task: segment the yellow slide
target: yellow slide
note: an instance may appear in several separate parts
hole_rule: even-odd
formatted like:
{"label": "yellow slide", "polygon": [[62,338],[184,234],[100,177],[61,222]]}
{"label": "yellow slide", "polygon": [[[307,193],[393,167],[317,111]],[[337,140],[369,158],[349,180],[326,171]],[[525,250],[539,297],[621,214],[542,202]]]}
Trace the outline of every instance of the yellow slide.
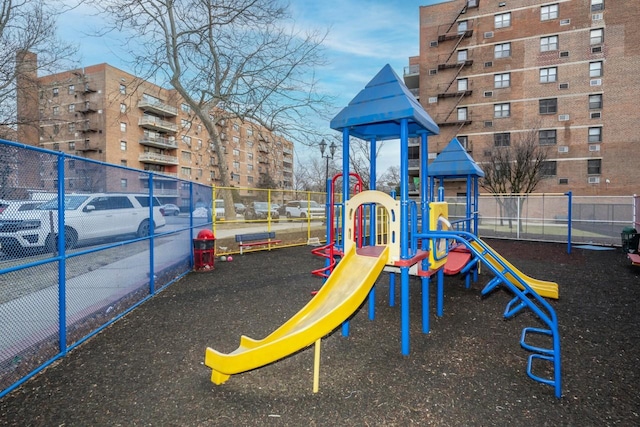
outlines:
{"label": "yellow slide", "polygon": [[223,354],[211,348],[206,348],[205,364],[213,370],[211,378],[212,382],[219,385],[225,382],[233,374],[244,372],[272,363],[309,346],[334,330],[352,315],[362,304],[383,269],[388,258],[389,247],[379,247],[379,254],[366,256],[358,255],[353,247],[344,257],[322,287],[309,303],[285,323],[265,338],[261,340],[255,340],[245,336],[241,336],[239,348],[228,354]]}
{"label": "yellow slide", "polygon": [[[541,280],[530,277],[520,271],[485,242],[482,242],[485,246],[489,248],[490,252],[485,255],[486,261],[501,271],[501,265],[495,259],[499,259],[506,265],[535,291],[541,296],[555,299],[559,298],[558,284],[555,282]],[[521,289],[524,287],[510,273],[506,273],[505,276],[511,283]],[[478,252],[482,253],[484,250],[478,242],[472,241],[471,244]]]}

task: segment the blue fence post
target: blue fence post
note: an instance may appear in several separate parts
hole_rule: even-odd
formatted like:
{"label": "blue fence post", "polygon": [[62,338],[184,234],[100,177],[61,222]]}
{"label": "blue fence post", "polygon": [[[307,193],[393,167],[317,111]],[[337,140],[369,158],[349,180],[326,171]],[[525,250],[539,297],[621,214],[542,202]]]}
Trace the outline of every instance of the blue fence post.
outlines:
{"label": "blue fence post", "polygon": [[564,194],[568,196],[568,220],[567,225],[568,223],[567,240],[567,253],[571,255],[571,251],[572,229],[572,191],[569,191]]}
{"label": "blue fence post", "polygon": [[[57,160],[57,169],[58,181],[57,185],[58,199],[57,213],[58,239],[56,249],[58,252],[58,276],[59,290],[58,294],[59,316],[59,343],[60,353],[64,355],[67,353],[66,302],[66,264],[65,260],[66,254],[65,241],[64,218],[65,190],[64,155],[58,155]],[[51,236],[55,235],[54,230],[51,230]]]}
{"label": "blue fence post", "polygon": [[155,232],[154,209],[153,181],[153,174],[149,172],[148,176],[149,198],[149,212],[150,224],[149,247],[149,265],[150,269],[149,274],[149,282],[150,294],[153,295],[155,294],[155,279],[154,256],[154,238]]}

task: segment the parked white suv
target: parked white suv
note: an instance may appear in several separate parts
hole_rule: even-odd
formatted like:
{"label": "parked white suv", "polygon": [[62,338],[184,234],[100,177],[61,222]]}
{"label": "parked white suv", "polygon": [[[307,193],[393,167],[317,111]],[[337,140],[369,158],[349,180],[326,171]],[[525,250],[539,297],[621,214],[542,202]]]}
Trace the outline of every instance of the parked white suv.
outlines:
{"label": "parked white suv", "polygon": [[[68,250],[79,243],[131,234],[141,238],[150,235],[151,225],[149,214],[149,196],[140,194],[108,193],[94,193],[92,194],[69,194],[64,196],[65,246]],[[21,255],[29,249],[44,249],[51,252],[57,247],[58,199],[54,198],[32,210],[20,211],[10,215],[2,215],[0,222],[0,250],[9,255]],[[154,197],[153,202],[153,225],[156,229],[165,225],[165,219],[160,210],[161,203]]]}
{"label": "parked white suv", "polygon": [[321,219],[325,217],[325,207],[312,200],[301,200],[297,201],[293,201],[287,202],[284,208],[286,217],[290,219],[293,218],[309,218],[313,219],[316,218]]}

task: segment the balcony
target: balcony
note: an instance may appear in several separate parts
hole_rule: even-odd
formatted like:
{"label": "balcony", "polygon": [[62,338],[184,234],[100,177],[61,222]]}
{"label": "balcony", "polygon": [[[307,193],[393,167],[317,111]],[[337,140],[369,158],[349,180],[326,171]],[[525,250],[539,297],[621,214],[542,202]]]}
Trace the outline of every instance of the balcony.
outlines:
{"label": "balcony", "polygon": [[143,99],[138,102],[138,107],[144,111],[153,113],[163,117],[173,117],[177,116],[178,110],[177,108],[159,101]]}
{"label": "balcony", "polygon": [[268,153],[269,151],[268,147],[266,143],[259,143],[258,146],[258,151],[265,153]]}
{"label": "balcony", "polygon": [[90,133],[97,132],[101,129],[97,120],[85,120],[79,122],[77,128],[80,132],[86,133]]}
{"label": "balcony", "polygon": [[451,61],[447,60],[443,60],[443,61],[438,63],[438,70],[442,70],[454,68],[461,68],[468,67],[473,65],[473,60],[471,59],[467,59],[465,60]]}
{"label": "balcony", "polygon": [[461,126],[468,125],[472,123],[472,121],[468,115],[466,118],[460,118],[453,115],[453,116],[448,118],[436,119],[436,123],[441,127],[450,126]]}
{"label": "balcony", "polygon": [[151,130],[169,132],[173,133],[177,132],[177,125],[174,123],[166,121],[154,116],[145,115],[139,119],[139,126]]}
{"label": "balcony", "polygon": [[[148,172],[150,172],[154,173],[153,181],[160,180],[167,180],[174,181],[178,178],[177,177],[178,174],[174,172],[170,172],[154,171],[149,170]],[[144,180],[148,180],[149,176],[149,175],[145,173],[146,174],[141,174],[139,175],[139,179]]]}
{"label": "balcony", "polygon": [[146,146],[150,146],[158,148],[169,149],[177,149],[178,144],[175,139],[171,138],[159,137],[143,136],[139,141],[140,144]]}
{"label": "balcony", "polygon": [[84,114],[97,112],[98,110],[96,103],[95,103],[87,101],[86,102],[79,104],[78,109],[77,109],[79,112]]}
{"label": "balcony", "polygon": [[446,84],[438,85],[438,92],[437,97],[441,99],[446,98],[450,98],[455,97],[459,98],[464,97],[471,96],[473,91],[471,90],[461,90],[457,87],[455,81],[451,84]]}
{"label": "balcony", "polygon": [[172,156],[156,153],[149,152],[145,152],[140,154],[138,160],[143,163],[159,164],[166,165],[179,165],[178,156]]}
{"label": "balcony", "polygon": [[99,144],[97,142],[93,141],[85,141],[81,142],[76,142],[75,146],[75,150],[79,152],[96,152],[100,150]]}
{"label": "balcony", "polygon": [[473,34],[473,29],[469,29],[464,31],[452,31],[439,33],[438,38],[439,43],[451,40],[455,40],[461,38],[470,38]]}

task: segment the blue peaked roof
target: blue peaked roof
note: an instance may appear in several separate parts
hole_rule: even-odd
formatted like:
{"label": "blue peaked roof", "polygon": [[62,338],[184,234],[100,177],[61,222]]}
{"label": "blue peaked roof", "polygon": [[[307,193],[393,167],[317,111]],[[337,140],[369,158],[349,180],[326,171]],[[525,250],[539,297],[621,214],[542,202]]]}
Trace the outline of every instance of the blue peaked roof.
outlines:
{"label": "blue peaked roof", "polygon": [[469,176],[484,177],[484,173],[477,164],[466,151],[459,142],[457,138],[454,137],[447,146],[428,167],[428,176],[433,177],[467,177]]}
{"label": "blue peaked roof", "polygon": [[400,125],[401,119],[408,119],[409,125],[409,137],[416,136],[420,133],[426,131],[428,135],[439,134],[439,129],[437,125],[407,88],[388,63],[381,70],[347,106],[331,120],[330,125],[332,129],[339,130],[349,128],[349,134],[365,140],[375,137],[377,140],[394,139],[400,138]]}

